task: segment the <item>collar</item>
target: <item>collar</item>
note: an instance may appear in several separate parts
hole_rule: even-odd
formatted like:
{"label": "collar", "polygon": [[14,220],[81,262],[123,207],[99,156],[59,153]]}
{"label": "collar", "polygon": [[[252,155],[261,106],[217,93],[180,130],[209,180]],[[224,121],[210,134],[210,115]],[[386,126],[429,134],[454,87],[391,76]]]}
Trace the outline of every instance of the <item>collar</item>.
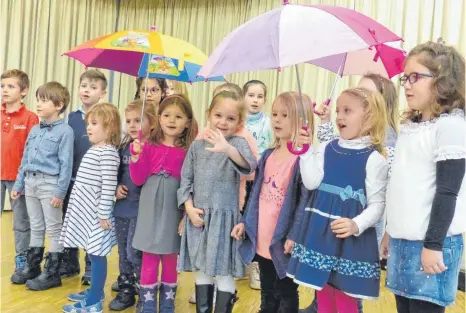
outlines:
{"label": "collar", "polygon": [[258,112],[260,113],[252,114],[248,114],[247,117],[247,123],[253,123],[259,121],[263,119],[265,114],[264,112]]}
{"label": "collar", "polygon": [[65,122],[64,121],[63,119],[59,119],[51,123],[46,123],[48,122],[42,121],[40,123],[40,128],[48,128],[50,130],[55,126],[59,125]]}
{"label": "collar", "polygon": [[12,112],[7,112],[6,109],[6,103],[3,103],[1,106],[1,110],[7,114],[18,114],[22,113],[25,109],[25,107],[24,103],[21,103],[21,107],[17,110]]}
{"label": "collar", "polygon": [[338,142],[339,146],[344,148],[351,149],[361,149],[366,148],[372,146],[372,144],[370,136],[366,136],[362,137],[350,140],[347,140],[340,138]]}

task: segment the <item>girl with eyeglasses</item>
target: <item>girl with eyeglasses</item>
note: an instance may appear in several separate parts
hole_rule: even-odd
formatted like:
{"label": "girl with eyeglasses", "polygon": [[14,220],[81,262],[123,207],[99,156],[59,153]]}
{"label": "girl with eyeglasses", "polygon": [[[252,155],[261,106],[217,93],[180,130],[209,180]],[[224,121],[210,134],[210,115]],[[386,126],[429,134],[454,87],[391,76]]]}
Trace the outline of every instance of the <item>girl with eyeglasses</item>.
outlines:
{"label": "girl with eyeglasses", "polygon": [[382,242],[381,255],[388,258],[386,287],[395,294],[398,313],[445,313],[445,307],[451,305],[455,302],[461,258],[464,244],[462,234],[466,229],[466,185],[464,181],[466,149],[465,92],[465,62],[463,57],[452,47],[432,42],[417,45],[409,54],[404,65],[404,74],[400,79],[409,107],[404,114],[396,147],[395,157],[387,190],[386,205],[387,218],[386,233]]}

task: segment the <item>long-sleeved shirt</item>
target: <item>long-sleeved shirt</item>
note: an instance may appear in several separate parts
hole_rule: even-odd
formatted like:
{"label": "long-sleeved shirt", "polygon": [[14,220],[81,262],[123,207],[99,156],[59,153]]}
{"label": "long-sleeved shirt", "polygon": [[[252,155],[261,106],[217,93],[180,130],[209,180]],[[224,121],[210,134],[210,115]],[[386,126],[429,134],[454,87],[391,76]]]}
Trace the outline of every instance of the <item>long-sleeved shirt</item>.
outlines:
{"label": "long-sleeved shirt", "polygon": [[31,172],[38,172],[53,176],[58,176],[58,182],[53,194],[54,197],[61,199],[65,197],[71,177],[73,157],[73,146],[74,136],[72,128],[65,123],[63,119],[61,119],[49,124],[41,121],[40,125],[34,126],[29,134],[21,163],[13,190],[20,192],[24,191],[26,173]]}
{"label": "long-sleeved shirt", "polygon": [[[375,150],[368,158],[366,166],[366,175],[365,184],[366,190],[367,206],[362,213],[352,219],[357,224],[359,231],[355,236],[362,234],[368,228],[373,226],[384,214],[386,188],[388,177],[388,171],[389,167],[385,157]],[[300,166],[303,183],[308,190],[314,190],[318,188],[324,177],[324,159],[325,149],[328,142],[322,144],[316,149],[310,148],[307,153],[301,156]],[[348,149],[362,149],[370,146],[370,141],[368,137],[364,137],[359,139],[349,140],[340,139],[338,143],[341,147]]]}

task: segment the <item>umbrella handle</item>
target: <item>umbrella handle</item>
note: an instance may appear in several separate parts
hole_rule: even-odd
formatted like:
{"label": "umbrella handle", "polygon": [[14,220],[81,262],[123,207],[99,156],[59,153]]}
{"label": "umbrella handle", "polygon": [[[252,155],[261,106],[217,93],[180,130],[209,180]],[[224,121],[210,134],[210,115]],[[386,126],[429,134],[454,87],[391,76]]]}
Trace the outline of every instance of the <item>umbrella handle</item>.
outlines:
{"label": "umbrella handle", "polygon": [[[313,110],[315,114],[320,116],[321,114],[315,110],[316,106],[316,104],[317,103],[313,102]],[[331,100],[329,97],[323,104],[328,106],[329,105],[330,105]]]}
{"label": "umbrella handle", "polygon": [[[298,150],[296,150],[293,148],[293,144],[292,141],[288,141],[287,143],[287,147],[290,152],[295,155],[301,155],[306,153],[309,149],[310,145],[308,144],[303,145],[302,149]],[[303,126],[302,129],[307,131],[308,129],[308,127],[307,126]]]}
{"label": "umbrella handle", "polygon": [[[133,143],[131,143],[130,146],[130,153],[131,155],[135,155],[136,153],[133,148]],[[138,140],[141,141],[142,139],[142,130],[140,130],[142,129],[138,130]]]}

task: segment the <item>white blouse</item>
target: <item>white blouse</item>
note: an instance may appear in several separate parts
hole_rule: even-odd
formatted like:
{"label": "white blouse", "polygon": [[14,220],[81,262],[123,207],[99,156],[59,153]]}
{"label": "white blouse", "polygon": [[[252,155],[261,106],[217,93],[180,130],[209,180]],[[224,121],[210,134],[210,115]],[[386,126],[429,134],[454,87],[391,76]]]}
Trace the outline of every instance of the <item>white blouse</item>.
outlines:
{"label": "white blouse", "polygon": [[[424,240],[430,218],[434,196],[436,191],[436,162],[451,159],[461,159],[466,158],[466,122],[463,111],[458,109],[450,114],[444,114],[435,120],[418,123],[410,122],[401,125],[395,152],[395,156],[391,171],[391,178],[387,188],[386,215],[387,213],[387,231],[391,237],[399,239],[413,240]],[[466,231],[466,186],[464,179],[458,197],[454,217],[446,236],[456,235]]]}
{"label": "white blouse", "polygon": [[[368,228],[374,226],[376,222],[380,220],[384,213],[386,189],[389,166],[385,157],[375,150],[368,158],[366,166],[366,177],[365,181],[367,202],[367,206],[362,213],[353,219],[358,226],[359,233],[354,236],[358,236]],[[300,157],[300,168],[303,181],[306,188],[310,190],[317,189],[323,180],[324,174],[324,160],[325,148],[329,142],[321,143],[318,149],[311,149],[305,154]],[[348,149],[364,149],[371,145],[369,136],[351,140],[345,140],[340,138],[338,144],[342,147]]]}

